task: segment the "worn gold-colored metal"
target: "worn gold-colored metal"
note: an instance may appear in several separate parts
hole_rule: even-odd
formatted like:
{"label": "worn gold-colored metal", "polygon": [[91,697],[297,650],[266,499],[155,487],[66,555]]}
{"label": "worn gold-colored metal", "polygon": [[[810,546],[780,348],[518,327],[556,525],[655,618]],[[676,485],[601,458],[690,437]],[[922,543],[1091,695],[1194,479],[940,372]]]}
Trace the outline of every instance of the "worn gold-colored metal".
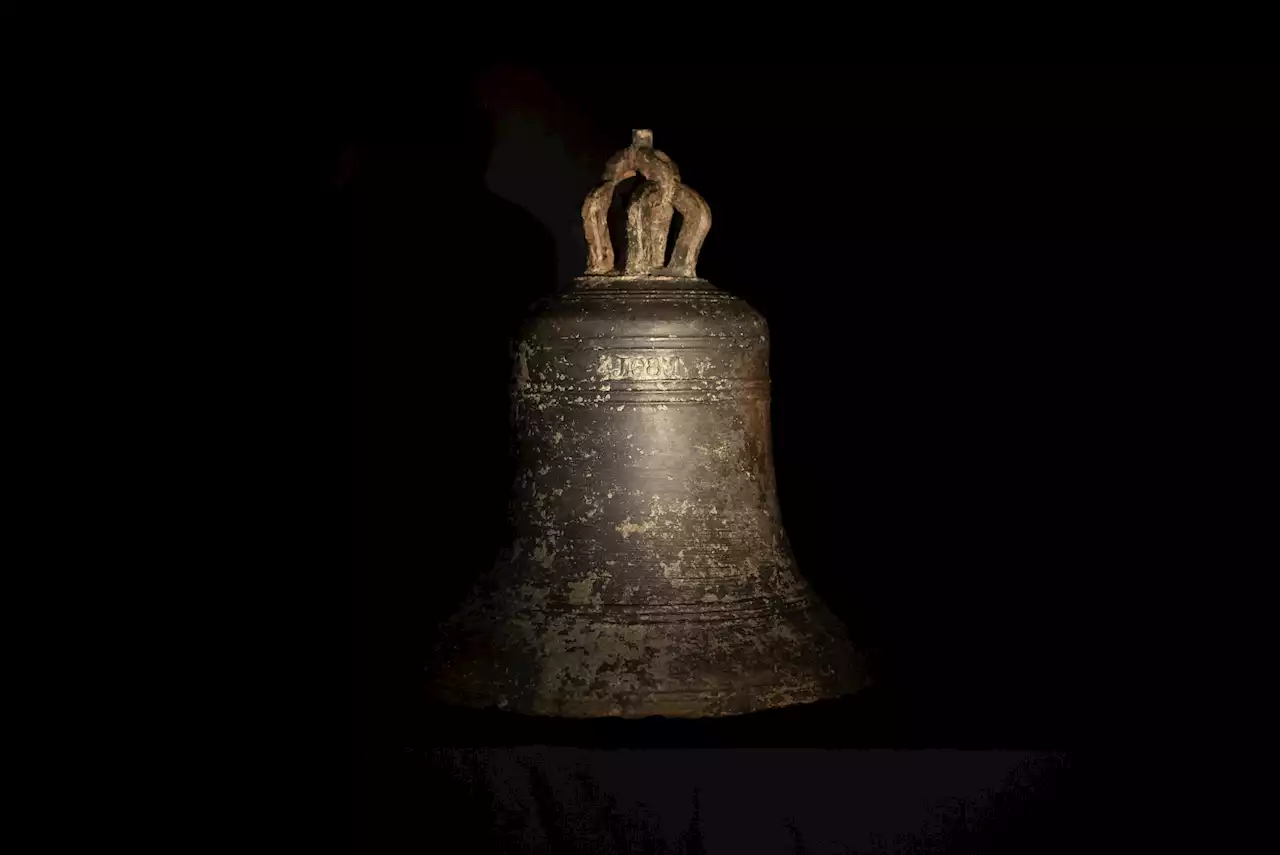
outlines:
{"label": "worn gold-colored metal", "polygon": [[[779,515],[771,448],[767,326],[751,306],[695,276],[696,258],[711,223],[707,202],[683,183],[671,158],[653,148],[651,131],[635,131],[632,144],[609,160],[602,183],[588,195],[582,211],[588,246],[588,273],[542,304],[519,335],[512,396],[519,468],[512,501],[514,540],[445,628],[433,667],[437,697],[455,704],[565,717],[715,716],[748,712],[853,693],[867,684],[862,662],[840,625],[799,575]],[[606,216],[616,184],[637,173],[645,179],[629,202],[625,269],[617,271]],[[674,208],[684,223],[667,262],[664,254]]]}

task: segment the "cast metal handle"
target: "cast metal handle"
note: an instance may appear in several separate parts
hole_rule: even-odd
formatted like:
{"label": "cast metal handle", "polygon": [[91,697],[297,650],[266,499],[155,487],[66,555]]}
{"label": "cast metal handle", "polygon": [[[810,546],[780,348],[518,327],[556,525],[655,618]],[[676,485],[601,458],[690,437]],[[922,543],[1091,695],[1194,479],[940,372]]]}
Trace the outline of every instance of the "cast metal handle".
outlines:
{"label": "cast metal handle", "polygon": [[[613,155],[606,165],[602,183],[589,192],[584,202],[582,214],[588,249],[587,275],[616,276],[664,275],[694,278],[697,256],[711,224],[710,208],[699,194],[682,183],[675,163],[664,153],[653,148],[652,130],[633,130],[631,145]],[[627,249],[625,271],[615,269],[615,255],[608,231],[607,215],[617,184],[639,173],[645,180],[633,193],[627,211]],[[673,248],[670,264],[664,265],[668,235],[674,210],[681,213],[683,220]]]}

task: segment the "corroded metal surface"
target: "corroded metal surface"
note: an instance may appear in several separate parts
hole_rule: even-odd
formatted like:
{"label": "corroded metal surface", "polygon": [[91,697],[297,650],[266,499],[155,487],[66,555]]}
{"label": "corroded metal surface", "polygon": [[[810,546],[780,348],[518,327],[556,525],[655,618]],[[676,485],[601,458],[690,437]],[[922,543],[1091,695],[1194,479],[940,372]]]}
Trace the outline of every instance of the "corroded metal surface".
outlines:
{"label": "corroded metal surface", "polygon": [[[513,406],[519,465],[513,496],[514,541],[446,627],[436,663],[436,695],[451,703],[554,716],[717,716],[801,703],[856,691],[866,684],[861,657],[798,573],[780,521],[771,451],[767,326],[749,305],[690,274],[710,219],[705,202],[681,183],[671,159],[652,149],[649,132],[637,132],[632,146],[612,158],[603,184],[589,196],[583,211],[589,242],[589,273],[540,306],[521,331],[514,375]],[[604,219],[614,185],[634,171],[645,176],[628,212],[628,260],[623,272],[616,271]],[[685,217],[670,267],[661,265],[673,206]]]}
{"label": "corroded metal surface", "polygon": [[[628,210],[626,275],[664,274],[681,277],[694,277],[698,252],[711,224],[709,205],[695,191],[681,183],[678,169],[668,156],[652,147],[652,131],[638,130],[633,132],[633,144],[614,155],[607,163],[602,182],[587,195],[582,213],[588,248],[587,275],[614,275],[614,255],[607,228],[607,214],[615,189],[620,182],[638,174],[646,180],[634,191]],[[680,212],[684,221],[672,252],[670,265],[663,265],[673,209]]]}

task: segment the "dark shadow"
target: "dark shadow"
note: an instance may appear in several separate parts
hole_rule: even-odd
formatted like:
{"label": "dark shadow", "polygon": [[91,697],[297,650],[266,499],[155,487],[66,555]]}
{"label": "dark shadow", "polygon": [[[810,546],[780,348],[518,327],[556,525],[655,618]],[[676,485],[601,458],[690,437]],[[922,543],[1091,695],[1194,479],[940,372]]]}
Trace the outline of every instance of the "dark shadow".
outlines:
{"label": "dark shadow", "polygon": [[454,608],[477,573],[490,563],[501,544],[512,470],[508,454],[510,339],[530,302],[554,289],[555,251],[551,236],[530,214],[487,191],[483,180],[492,138],[486,120],[461,99],[431,105],[433,126],[415,129],[395,142],[359,141],[348,146],[346,230],[352,249],[352,283],[355,318],[355,559],[354,563],[355,733],[360,799],[365,806],[364,839],[378,826],[380,839],[402,839],[385,828],[396,827],[410,839],[422,839],[399,822],[412,822],[412,800],[422,795],[420,776],[401,769],[403,746],[422,744],[432,730],[421,702],[424,657],[436,624]]}

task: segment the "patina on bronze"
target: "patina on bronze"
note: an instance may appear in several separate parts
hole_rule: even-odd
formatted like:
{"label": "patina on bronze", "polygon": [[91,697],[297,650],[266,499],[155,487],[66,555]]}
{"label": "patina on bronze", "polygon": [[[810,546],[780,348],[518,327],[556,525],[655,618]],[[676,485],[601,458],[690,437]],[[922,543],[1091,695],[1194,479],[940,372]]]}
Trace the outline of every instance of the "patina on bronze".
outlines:
{"label": "patina on bronze", "polygon": [[[673,161],[652,147],[651,131],[635,131],[632,144],[609,160],[603,182],[588,195],[582,211],[588,246],[587,274],[539,306],[519,335],[512,396],[519,469],[513,491],[514,541],[445,627],[434,668],[436,697],[453,704],[561,717],[721,716],[809,702],[857,691],[867,684],[862,661],[838,622],[799,576],[780,520],[771,450],[767,326],[748,304],[695,276],[696,257],[711,223],[708,204],[682,181]],[[638,173],[642,177],[628,208],[625,265],[617,270],[606,217],[616,184]],[[684,220],[665,264],[673,208]]]}

